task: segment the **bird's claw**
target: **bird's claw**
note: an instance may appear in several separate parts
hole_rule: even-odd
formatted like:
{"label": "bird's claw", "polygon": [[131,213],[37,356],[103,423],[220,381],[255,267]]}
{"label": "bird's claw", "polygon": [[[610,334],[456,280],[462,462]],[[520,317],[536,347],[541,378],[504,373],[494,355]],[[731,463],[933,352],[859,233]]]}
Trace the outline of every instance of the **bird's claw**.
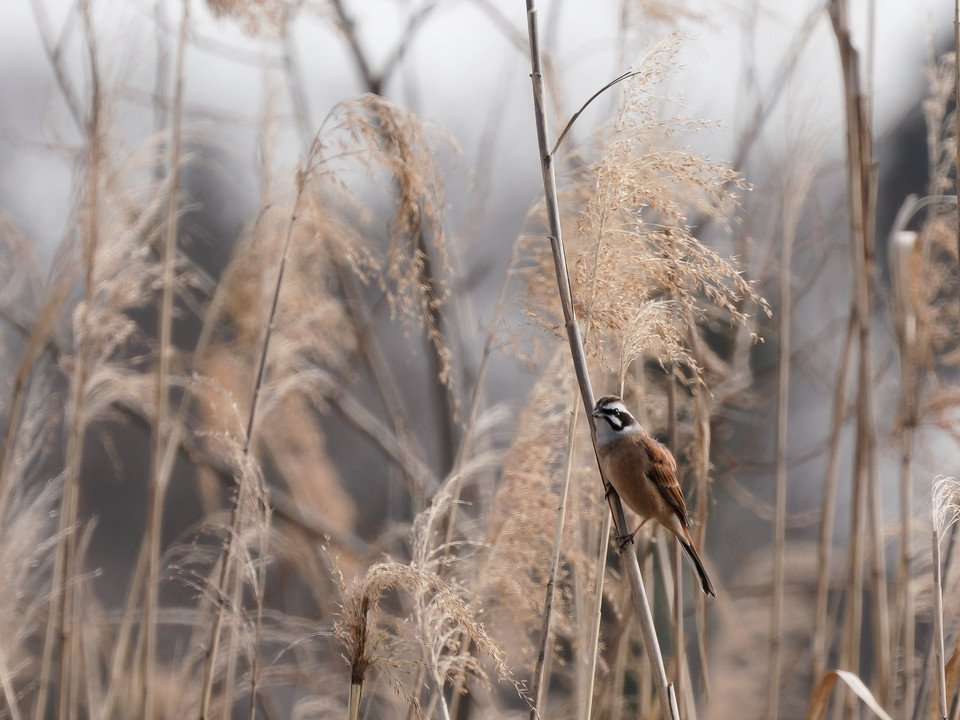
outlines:
{"label": "bird's claw", "polygon": [[616,540],[618,544],[618,552],[622,555],[626,549],[628,545],[633,543],[634,538],[636,534],[636,531],[624,536],[618,536]]}

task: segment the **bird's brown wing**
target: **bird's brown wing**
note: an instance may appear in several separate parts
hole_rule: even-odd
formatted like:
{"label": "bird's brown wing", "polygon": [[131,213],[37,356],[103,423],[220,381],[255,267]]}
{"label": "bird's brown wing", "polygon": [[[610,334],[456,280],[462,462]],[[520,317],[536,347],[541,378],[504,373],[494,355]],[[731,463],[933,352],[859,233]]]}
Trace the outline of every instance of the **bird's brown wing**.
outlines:
{"label": "bird's brown wing", "polygon": [[649,476],[662,496],[673,509],[681,521],[684,527],[688,524],[685,503],[676,474],[676,461],[669,451],[652,438],[646,438],[645,447],[650,461]]}

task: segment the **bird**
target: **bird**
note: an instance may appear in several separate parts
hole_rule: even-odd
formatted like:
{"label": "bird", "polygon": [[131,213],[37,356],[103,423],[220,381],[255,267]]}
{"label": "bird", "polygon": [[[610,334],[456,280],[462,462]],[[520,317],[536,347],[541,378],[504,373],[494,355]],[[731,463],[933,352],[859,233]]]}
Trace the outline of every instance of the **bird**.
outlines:
{"label": "bird", "polygon": [[598,457],[603,474],[629,508],[641,517],[641,524],[622,541],[628,543],[647,521],[654,519],[676,537],[694,566],[704,593],[716,597],[715,591],[690,535],[685,501],[676,475],[677,463],[669,450],[647,434],[627,409],[622,399],[616,395],[606,395],[598,400],[592,412],[595,422]]}

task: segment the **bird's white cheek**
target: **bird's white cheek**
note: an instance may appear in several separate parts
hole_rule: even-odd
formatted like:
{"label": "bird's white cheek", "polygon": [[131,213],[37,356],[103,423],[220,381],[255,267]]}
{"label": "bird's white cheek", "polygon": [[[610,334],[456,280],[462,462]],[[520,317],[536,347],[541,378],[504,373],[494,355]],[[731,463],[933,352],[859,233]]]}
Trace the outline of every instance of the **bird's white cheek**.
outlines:
{"label": "bird's white cheek", "polygon": [[616,438],[606,421],[602,421],[597,424],[596,440],[597,438],[597,445],[602,448],[606,446]]}

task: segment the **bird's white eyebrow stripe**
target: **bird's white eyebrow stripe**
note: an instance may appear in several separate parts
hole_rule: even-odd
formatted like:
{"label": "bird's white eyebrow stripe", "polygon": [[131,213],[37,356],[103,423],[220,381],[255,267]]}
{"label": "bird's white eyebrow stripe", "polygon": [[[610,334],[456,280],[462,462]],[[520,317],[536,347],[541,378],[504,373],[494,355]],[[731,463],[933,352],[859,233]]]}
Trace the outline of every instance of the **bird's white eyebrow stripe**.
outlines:
{"label": "bird's white eyebrow stripe", "polygon": [[612,410],[616,410],[621,412],[627,415],[630,415],[623,403],[618,401],[607,406],[608,409]]}

